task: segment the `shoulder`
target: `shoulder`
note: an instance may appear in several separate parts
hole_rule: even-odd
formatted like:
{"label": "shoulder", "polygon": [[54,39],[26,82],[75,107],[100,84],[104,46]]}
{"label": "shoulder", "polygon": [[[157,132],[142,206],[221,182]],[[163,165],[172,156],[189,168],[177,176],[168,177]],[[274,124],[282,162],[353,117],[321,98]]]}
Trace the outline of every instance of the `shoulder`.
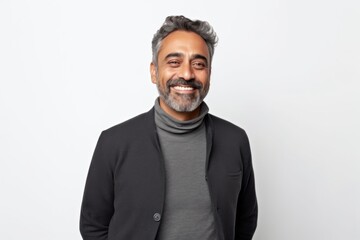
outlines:
{"label": "shoulder", "polygon": [[251,156],[250,143],[247,134],[244,129],[228,121],[213,115],[209,114],[207,120],[208,124],[208,130],[212,130],[212,136],[213,144],[218,150],[221,149],[221,154],[223,155],[225,151],[228,154],[234,153],[234,151],[240,150],[241,158],[243,162],[244,166],[251,166]]}
{"label": "shoulder", "polygon": [[208,129],[212,131],[212,137],[214,145],[219,146],[224,146],[236,148],[240,148],[242,152],[246,154],[250,152],[250,143],[246,131],[242,128],[228,121],[208,113],[207,123]]}
{"label": "shoulder", "polygon": [[214,134],[224,136],[233,137],[237,136],[238,137],[243,137],[247,138],[247,135],[244,129],[236,125],[235,124],[221,118],[211,114],[208,114],[208,120],[214,132]]}
{"label": "shoulder", "polygon": [[107,141],[113,141],[130,140],[136,138],[143,137],[152,132],[152,129],[155,129],[154,116],[154,112],[153,107],[151,110],[145,113],[140,114],[128,120],[111,127],[107,129],[102,132],[100,138],[107,139]]}

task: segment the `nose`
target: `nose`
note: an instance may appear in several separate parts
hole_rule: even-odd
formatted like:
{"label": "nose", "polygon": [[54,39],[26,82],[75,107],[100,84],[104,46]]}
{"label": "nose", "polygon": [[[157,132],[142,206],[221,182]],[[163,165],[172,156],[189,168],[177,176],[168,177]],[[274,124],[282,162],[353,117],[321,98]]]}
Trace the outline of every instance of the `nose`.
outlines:
{"label": "nose", "polygon": [[189,81],[187,80],[191,80],[195,78],[194,72],[190,63],[183,63],[179,69],[179,78],[184,78],[182,79]]}

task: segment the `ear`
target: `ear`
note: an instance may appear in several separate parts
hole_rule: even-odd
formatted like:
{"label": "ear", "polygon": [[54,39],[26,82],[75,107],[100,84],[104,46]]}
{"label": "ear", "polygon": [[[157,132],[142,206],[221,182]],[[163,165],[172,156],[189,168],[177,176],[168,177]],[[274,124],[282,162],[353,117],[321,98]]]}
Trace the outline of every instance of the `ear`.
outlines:
{"label": "ear", "polygon": [[156,84],[157,80],[157,72],[155,64],[154,64],[152,61],[150,65],[150,69],[151,79],[152,83]]}

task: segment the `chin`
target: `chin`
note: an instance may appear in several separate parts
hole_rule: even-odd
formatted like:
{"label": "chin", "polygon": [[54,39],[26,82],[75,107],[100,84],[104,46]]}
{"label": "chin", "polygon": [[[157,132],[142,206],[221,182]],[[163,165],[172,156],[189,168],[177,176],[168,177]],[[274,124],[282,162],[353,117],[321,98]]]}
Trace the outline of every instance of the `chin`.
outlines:
{"label": "chin", "polygon": [[169,106],[173,109],[178,112],[191,112],[197,109],[198,107],[201,103],[201,101],[194,101],[186,103],[182,103],[171,101],[170,103],[169,101]]}

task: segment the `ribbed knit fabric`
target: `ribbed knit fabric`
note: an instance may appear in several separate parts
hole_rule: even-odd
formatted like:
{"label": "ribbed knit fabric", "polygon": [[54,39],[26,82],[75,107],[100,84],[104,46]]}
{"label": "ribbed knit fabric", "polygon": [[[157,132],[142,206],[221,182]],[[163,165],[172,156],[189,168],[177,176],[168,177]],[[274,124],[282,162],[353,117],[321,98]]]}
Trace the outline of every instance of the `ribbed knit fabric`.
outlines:
{"label": "ribbed knit fabric", "polygon": [[187,121],[179,121],[166,114],[161,108],[157,99],[155,103],[155,121],[164,158],[166,174],[166,190],[164,210],[162,214],[160,229],[157,240],[200,240],[213,240],[217,239],[216,235],[214,218],[207,184],[205,178],[206,146],[206,134],[205,125],[203,121],[204,117],[208,112],[208,108],[206,104],[202,102],[200,116],[194,119]]}

